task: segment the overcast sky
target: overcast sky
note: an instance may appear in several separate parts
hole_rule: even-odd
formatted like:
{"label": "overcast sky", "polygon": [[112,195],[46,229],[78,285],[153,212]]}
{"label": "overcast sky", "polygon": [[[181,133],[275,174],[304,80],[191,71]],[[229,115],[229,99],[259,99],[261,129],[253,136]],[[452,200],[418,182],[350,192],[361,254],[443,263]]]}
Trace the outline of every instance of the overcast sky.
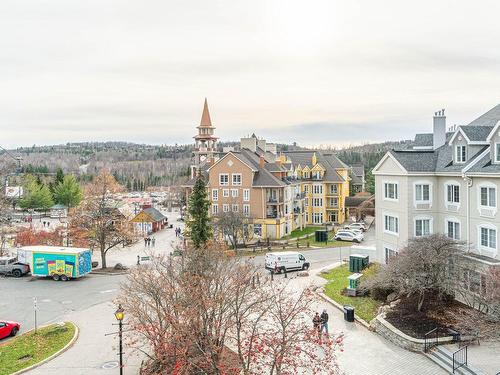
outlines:
{"label": "overcast sky", "polygon": [[293,142],[306,145],[359,143],[413,138],[414,133],[431,130],[433,112],[446,107],[449,125],[466,123],[500,102],[500,1],[428,0],[413,1],[261,0],[242,1],[186,0],[84,0],[1,0],[0,5],[0,145],[7,147],[85,141],[123,140],[136,142],[173,144],[191,142],[201,116],[203,100],[207,96],[217,135],[224,140],[234,140],[253,132],[272,141]]}

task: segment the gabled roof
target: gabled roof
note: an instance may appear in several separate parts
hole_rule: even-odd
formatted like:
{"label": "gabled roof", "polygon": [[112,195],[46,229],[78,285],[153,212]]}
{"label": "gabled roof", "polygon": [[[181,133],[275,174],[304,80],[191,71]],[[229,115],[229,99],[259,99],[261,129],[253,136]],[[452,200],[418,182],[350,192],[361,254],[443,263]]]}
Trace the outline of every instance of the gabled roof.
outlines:
{"label": "gabled roof", "polygon": [[470,126],[491,126],[491,127],[495,126],[498,121],[499,119],[500,121],[500,104],[498,104],[487,112],[480,116],[479,117],[468,124]]}
{"label": "gabled roof", "polygon": [[287,151],[283,153],[291,160],[293,164],[302,166],[302,171],[309,171],[313,168],[312,163],[312,155],[316,154],[317,163],[320,164],[324,168],[325,172],[321,180],[328,182],[344,182],[345,180],[337,171],[337,169],[348,169],[349,167],[345,164],[332,153],[324,153],[318,150],[303,150],[299,151]]}

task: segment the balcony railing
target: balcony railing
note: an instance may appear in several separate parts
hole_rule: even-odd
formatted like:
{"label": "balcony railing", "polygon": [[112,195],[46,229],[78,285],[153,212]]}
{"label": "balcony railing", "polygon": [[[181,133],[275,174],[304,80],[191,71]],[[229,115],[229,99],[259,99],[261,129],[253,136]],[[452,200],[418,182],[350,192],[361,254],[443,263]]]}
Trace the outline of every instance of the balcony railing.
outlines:
{"label": "balcony railing", "polygon": [[305,198],[305,193],[299,193],[301,194],[296,194],[295,198],[293,199],[296,200],[301,200]]}

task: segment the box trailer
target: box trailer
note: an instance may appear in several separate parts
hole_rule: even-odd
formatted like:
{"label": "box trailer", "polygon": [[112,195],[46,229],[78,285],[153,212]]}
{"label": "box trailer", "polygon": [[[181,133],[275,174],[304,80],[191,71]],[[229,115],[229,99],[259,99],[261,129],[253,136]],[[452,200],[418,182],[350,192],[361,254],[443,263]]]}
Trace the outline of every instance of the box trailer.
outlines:
{"label": "box trailer", "polygon": [[73,278],[78,278],[83,276],[91,271],[91,251],[86,248],[63,247],[51,246],[27,246],[18,249],[18,260],[30,265],[31,273],[33,276],[44,277],[51,277],[57,281],[59,280],[66,281]]}

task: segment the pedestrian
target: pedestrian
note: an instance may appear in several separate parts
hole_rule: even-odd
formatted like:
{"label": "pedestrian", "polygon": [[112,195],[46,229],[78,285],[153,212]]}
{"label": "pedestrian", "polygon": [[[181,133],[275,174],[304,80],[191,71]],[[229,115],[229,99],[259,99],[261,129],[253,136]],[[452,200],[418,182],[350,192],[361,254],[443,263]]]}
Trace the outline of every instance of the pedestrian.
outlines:
{"label": "pedestrian", "polygon": [[155,247],[155,244],[156,240],[153,236],[152,241],[152,246]]}
{"label": "pedestrian", "polygon": [[141,256],[137,255],[137,265],[140,265],[140,257]]}
{"label": "pedestrian", "polygon": [[148,236],[147,241],[147,245],[149,248],[151,241],[151,240]]}
{"label": "pedestrian", "polygon": [[321,318],[318,312],[316,312],[314,317],[313,318],[313,324],[314,330],[318,333],[316,334],[320,335],[321,325]]}
{"label": "pedestrian", "polygon": [[278,272],[278,267],[277,262],[275,262],[274,271],[275,274],[279,273]]}
{"label": "pedestrian", "polygon": [[320,317],[321,319],[321,332],[322,334],[324,330],[326,334],[328,336],[329,333],[328,328],[328,324],[329,316],[326,310],[327,309],[324,309]]}
{"label": "pedestrian", "polygon": [[43,227],[45,228],[46,223],[47,222],[43,221]]}
{"label": "pedestrian", "polygon": [[144,237],[144,245],[146,248],[147,244],[147,239],[148,238]]}

